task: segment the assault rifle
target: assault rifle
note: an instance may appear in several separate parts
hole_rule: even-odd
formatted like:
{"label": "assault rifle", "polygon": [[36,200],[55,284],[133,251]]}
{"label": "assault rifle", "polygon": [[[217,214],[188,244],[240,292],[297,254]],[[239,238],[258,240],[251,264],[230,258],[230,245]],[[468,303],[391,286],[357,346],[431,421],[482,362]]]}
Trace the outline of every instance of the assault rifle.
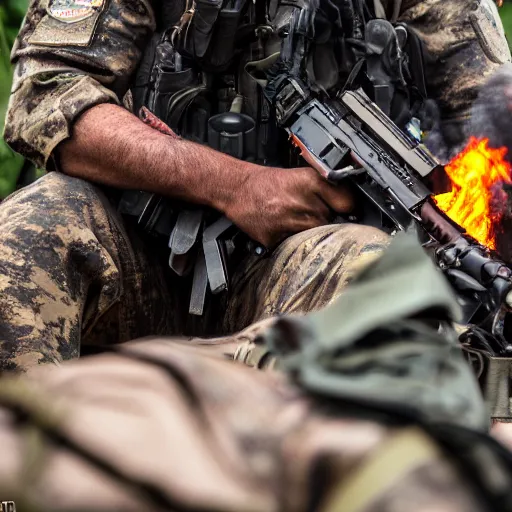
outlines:
{"label": "assault rifle", "polygon": [[512,323],[508,322],[512,308],[512,270],[492,251],[478,243],[436,206],[424,179],[441,166],[423,144],[416,142],[396,126],[369,98],[362,90],[342,92],[337,99],[320,100],[311,97],[307,89],[296,78],[286,77],[277,84],[276,109],[279,124],[287,130],[294,144],[299,147],[305,160],[330,182],[350,179],[366,199],[361,222],[376,225],[389,231],[405,230],[412,224],[418,226],[422,240],[454,288],[464,315],[463,323],[469,327],[461,340],[475,360],[479,376],[488,371],[490,359],[511,357],[512,353]]}

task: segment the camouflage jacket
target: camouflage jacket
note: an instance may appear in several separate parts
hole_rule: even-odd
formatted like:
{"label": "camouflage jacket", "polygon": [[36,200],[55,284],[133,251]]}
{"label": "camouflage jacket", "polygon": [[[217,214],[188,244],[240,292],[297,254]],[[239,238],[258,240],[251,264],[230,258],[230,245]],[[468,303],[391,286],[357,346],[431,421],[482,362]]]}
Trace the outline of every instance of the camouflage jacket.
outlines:
{"label": "camouflage jacket", "polygon": [[[58,144],[70,136],[73,124],[82,113],[93,106],[107,102],[120,103],[130,85],[149,37],[156,29],[161,13],[161,0],[33,0],[12,53],[12,60],[16,64],[14,80],[4,135],[11,147],[40,166],[52,166],[52,155]],[[446,126],[467,116],[471,102],[475,99],[478,88],[495,69],[510,59],[510,53],[493,0],[480,0],[470,3],[466,0],[405,0],[401,1],[381,0],[388,12],[394,9],[398,19],[406,22],[419,33],[430,53],[435,57],[426,70],[426,77],[432,98],[438,101]]]}

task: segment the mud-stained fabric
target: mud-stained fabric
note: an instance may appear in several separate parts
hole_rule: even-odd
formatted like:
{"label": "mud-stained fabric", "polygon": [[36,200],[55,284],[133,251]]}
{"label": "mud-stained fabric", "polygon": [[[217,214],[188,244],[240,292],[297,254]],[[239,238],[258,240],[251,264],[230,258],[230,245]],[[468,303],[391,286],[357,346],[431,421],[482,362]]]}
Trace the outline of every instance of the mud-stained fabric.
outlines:
{"label": "mud-stained fabric", "polygon": [[[219,359],[204,348],[191,346],[189,341],[158,340],[130,343],[120,349],[130,355],[105,354],[67,363],[58,368],[40,368],[18,380],[3,379],[0,388],[0,490],[24,510],[80,510],[100,510],[153,511],[168,510],[244,512],[301,512],[305,511],[344,512],[408,511],[482,512],[486,510],[464,478],[431,438],[416,427],[390,427],[350,415],[340,406],[331,406],[328,414],[281,375],[256,372],[241,365]],[[362,481],[363,507],[347,506],[343,499]],[[404,465],[401,460],[381,457],[404,452],[415,454]],[[378,472],[367,470],[378,466],[380,461],[385,463]]]}
{"label": "mud-stained fabric", "polygon": [[384,233],[374,228],[352,224],[324,226],[297,234],[287,239],[266,259],[251,258],[242,264],[233,277],[226,316],[223,325],[222,333],[232,333],[258,320],[286,313],[303,313],[319,309],[332,302],[355,274],[378,257],[387,242]]}
{"label": "mud-stained fabric", "polygon": [[10,197],[0,205],[0,362],[2,370],[22,370],[39,363],[58,363],[89,351],[93,345],[116,343],[147,335],[170,334],[206,335],[212,336],[239,331],[256,321],[287,312],[305,312],[322,307],[332,301],[357,269],[380,253],[386,242],[386,236],[376,229],[350,225],[327,226],[292,236],[268,256],[242,262],[234,273],[231,293],[224,302],[214,302],[204,318],[194,324],[187,313],[189,286],[168,271],[165,243],[139,238],[133,230],[125,228],[122,220],[97,188],[89,183],[57,173],[50,173],[40,180]]}
{"label": "mud-stained fabric", "polygon": [[478,0],[472,3],[465,0],[403,0],[403,11],[400,19],[414,28],[424,43],[430,55],[425,75],[430,96],[437,101],[444,126],[443,132],[447,145],[459,144],[463,142],[464,132],[461,125],[469,117],[471,104],[475,101],[479,90],[493,73],[505,62],[510,61],[510,51],[504,33],[503,27],[493,0]]}
{"label": "mud-stained fabric", "polygon": [[94,186],[86,182],[53,172],[34,184],[16,193],[0,205],[0,351],[2,370],[22,369],[38,363],[54,363],[77,357],[80,352],[80,338],[85,344],[127,341],[137,336],[167,332],[172,317],[167,314],[172,308],[168,303],[171,299],[162,283],[163,279],[157,263],[149,260],[152,250],[142,251],[135,236],[129,237],[116,214]]}
{"label": "mud-stained fabric", "polygon": [[[33,0],[12,52],[13,62],[17,63],[14,73],[13,87],[7,117],[4,136],[14,149],[40,166],[46,166],[51,155],[56,146],[71,135],[72,124],[85,110],[101,103],[115,102],[120,103],[128,88],[129,82],[138,65],[146,40],[155,28],[154,12],[147,0],[106,0],[106,6],[94,26],[88,27],[90,19],[76,23],[67,23],[53,19],[48,27],[47,0]],[[88,44],[77,43],[77,38],[84,38],[84,30],[88,32]]]}
{"label": "mud-stained fabric", "polygon": [[[5,138],[12,148],[42,166],[52,166],[51,155],[58,144],[70,136],[74,121],[87,109],[100,103],[113,102],[120,103],[137,68],[145,45],[156,25],[155,19],[162,18],[162,2],[154,1],[153,8],[147,0],[105,0],[105,7],[97,22],[91,25],[89,20],[70,24],[48,19],[46,12],[46,0],[33,0],[12,55],[13,60],[16,64],[14,85],[5,127]],[[460,124],[468,114],[471,102],[476,98],[478,89],[501,62],[511,59],[501,24],[491,0],[479,0],[470,3],[466,0],[403,0],[399,20],[410,24],[425,42],[432,59],[426,71],[429,95],[438,101],[445,127],[444,131],[448,143],[459,143],[463,135]],[[395,1],[388,0],[383,2],[392,18]],[[84,31],[90,44],[83,45]]]}

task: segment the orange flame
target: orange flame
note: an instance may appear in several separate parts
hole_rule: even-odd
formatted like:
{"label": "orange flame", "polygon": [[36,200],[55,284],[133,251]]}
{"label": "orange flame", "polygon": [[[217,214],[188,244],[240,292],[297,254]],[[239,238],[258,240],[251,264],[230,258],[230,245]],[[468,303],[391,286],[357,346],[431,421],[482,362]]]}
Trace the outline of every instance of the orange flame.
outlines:
{"label": "orange flame", "polygon": [[492,204],[496,204],[496,194],[503,194],[502,183],[511,183],[511,166],[504,158],[507,152],[507,148],[494,149],[488,147],[489,139],[478,139],[471,137],[466,148],[444,168],[451,181],[452,190],[447,193],[436,195],[434,199],[439,208],[443,210],[450,218],[465,229],[468,234],[491,249],[496,249],[496,229],[503,214],[493,210]]}

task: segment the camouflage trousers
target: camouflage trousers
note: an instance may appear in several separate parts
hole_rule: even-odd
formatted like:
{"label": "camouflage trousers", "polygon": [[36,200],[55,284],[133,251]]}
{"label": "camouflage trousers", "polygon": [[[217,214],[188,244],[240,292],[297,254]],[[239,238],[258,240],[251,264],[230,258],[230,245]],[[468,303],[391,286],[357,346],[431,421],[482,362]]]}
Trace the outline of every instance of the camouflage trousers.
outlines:
{"label": "camouflage trousers", "polygon": [[34,184],[12,195],[0,205],[0,369],[22,371],[39,363],[58,363],[75,358],[99,345],[118,343],[149,335],[217,336],[237,332],[260,320],[284,313],[305,312],[320,308],[333,300],[354,273],[377,255],[386,243],[387,237],[376,229],[348,224],[326,226],[292,236],[266,257],[251,256],[239,265],[232,278],[229,294],[223,300],[211,306],[204,316],[192,323],[188,314],[189,286],[168,271],[166,245],[141,238],[116,212],[99,189],[89,183],[58,173],[50,173]]}
{"label": "camouflage trousers", "polygon": [[208,346],[191,340],[150,339],[120,345],[114,353],[101,354],[53,366],[41,367],[17,378],[5,377],[0,382],[0,497],[16,502],[18,511],[92,511],[297,512],[487,512],[470,479],[436,441],[418,426],[380,423],[369,414],[363,420],[340,403],[324,407],[280,373],[256,371],[223,358],[231,342],[229,338]]}

